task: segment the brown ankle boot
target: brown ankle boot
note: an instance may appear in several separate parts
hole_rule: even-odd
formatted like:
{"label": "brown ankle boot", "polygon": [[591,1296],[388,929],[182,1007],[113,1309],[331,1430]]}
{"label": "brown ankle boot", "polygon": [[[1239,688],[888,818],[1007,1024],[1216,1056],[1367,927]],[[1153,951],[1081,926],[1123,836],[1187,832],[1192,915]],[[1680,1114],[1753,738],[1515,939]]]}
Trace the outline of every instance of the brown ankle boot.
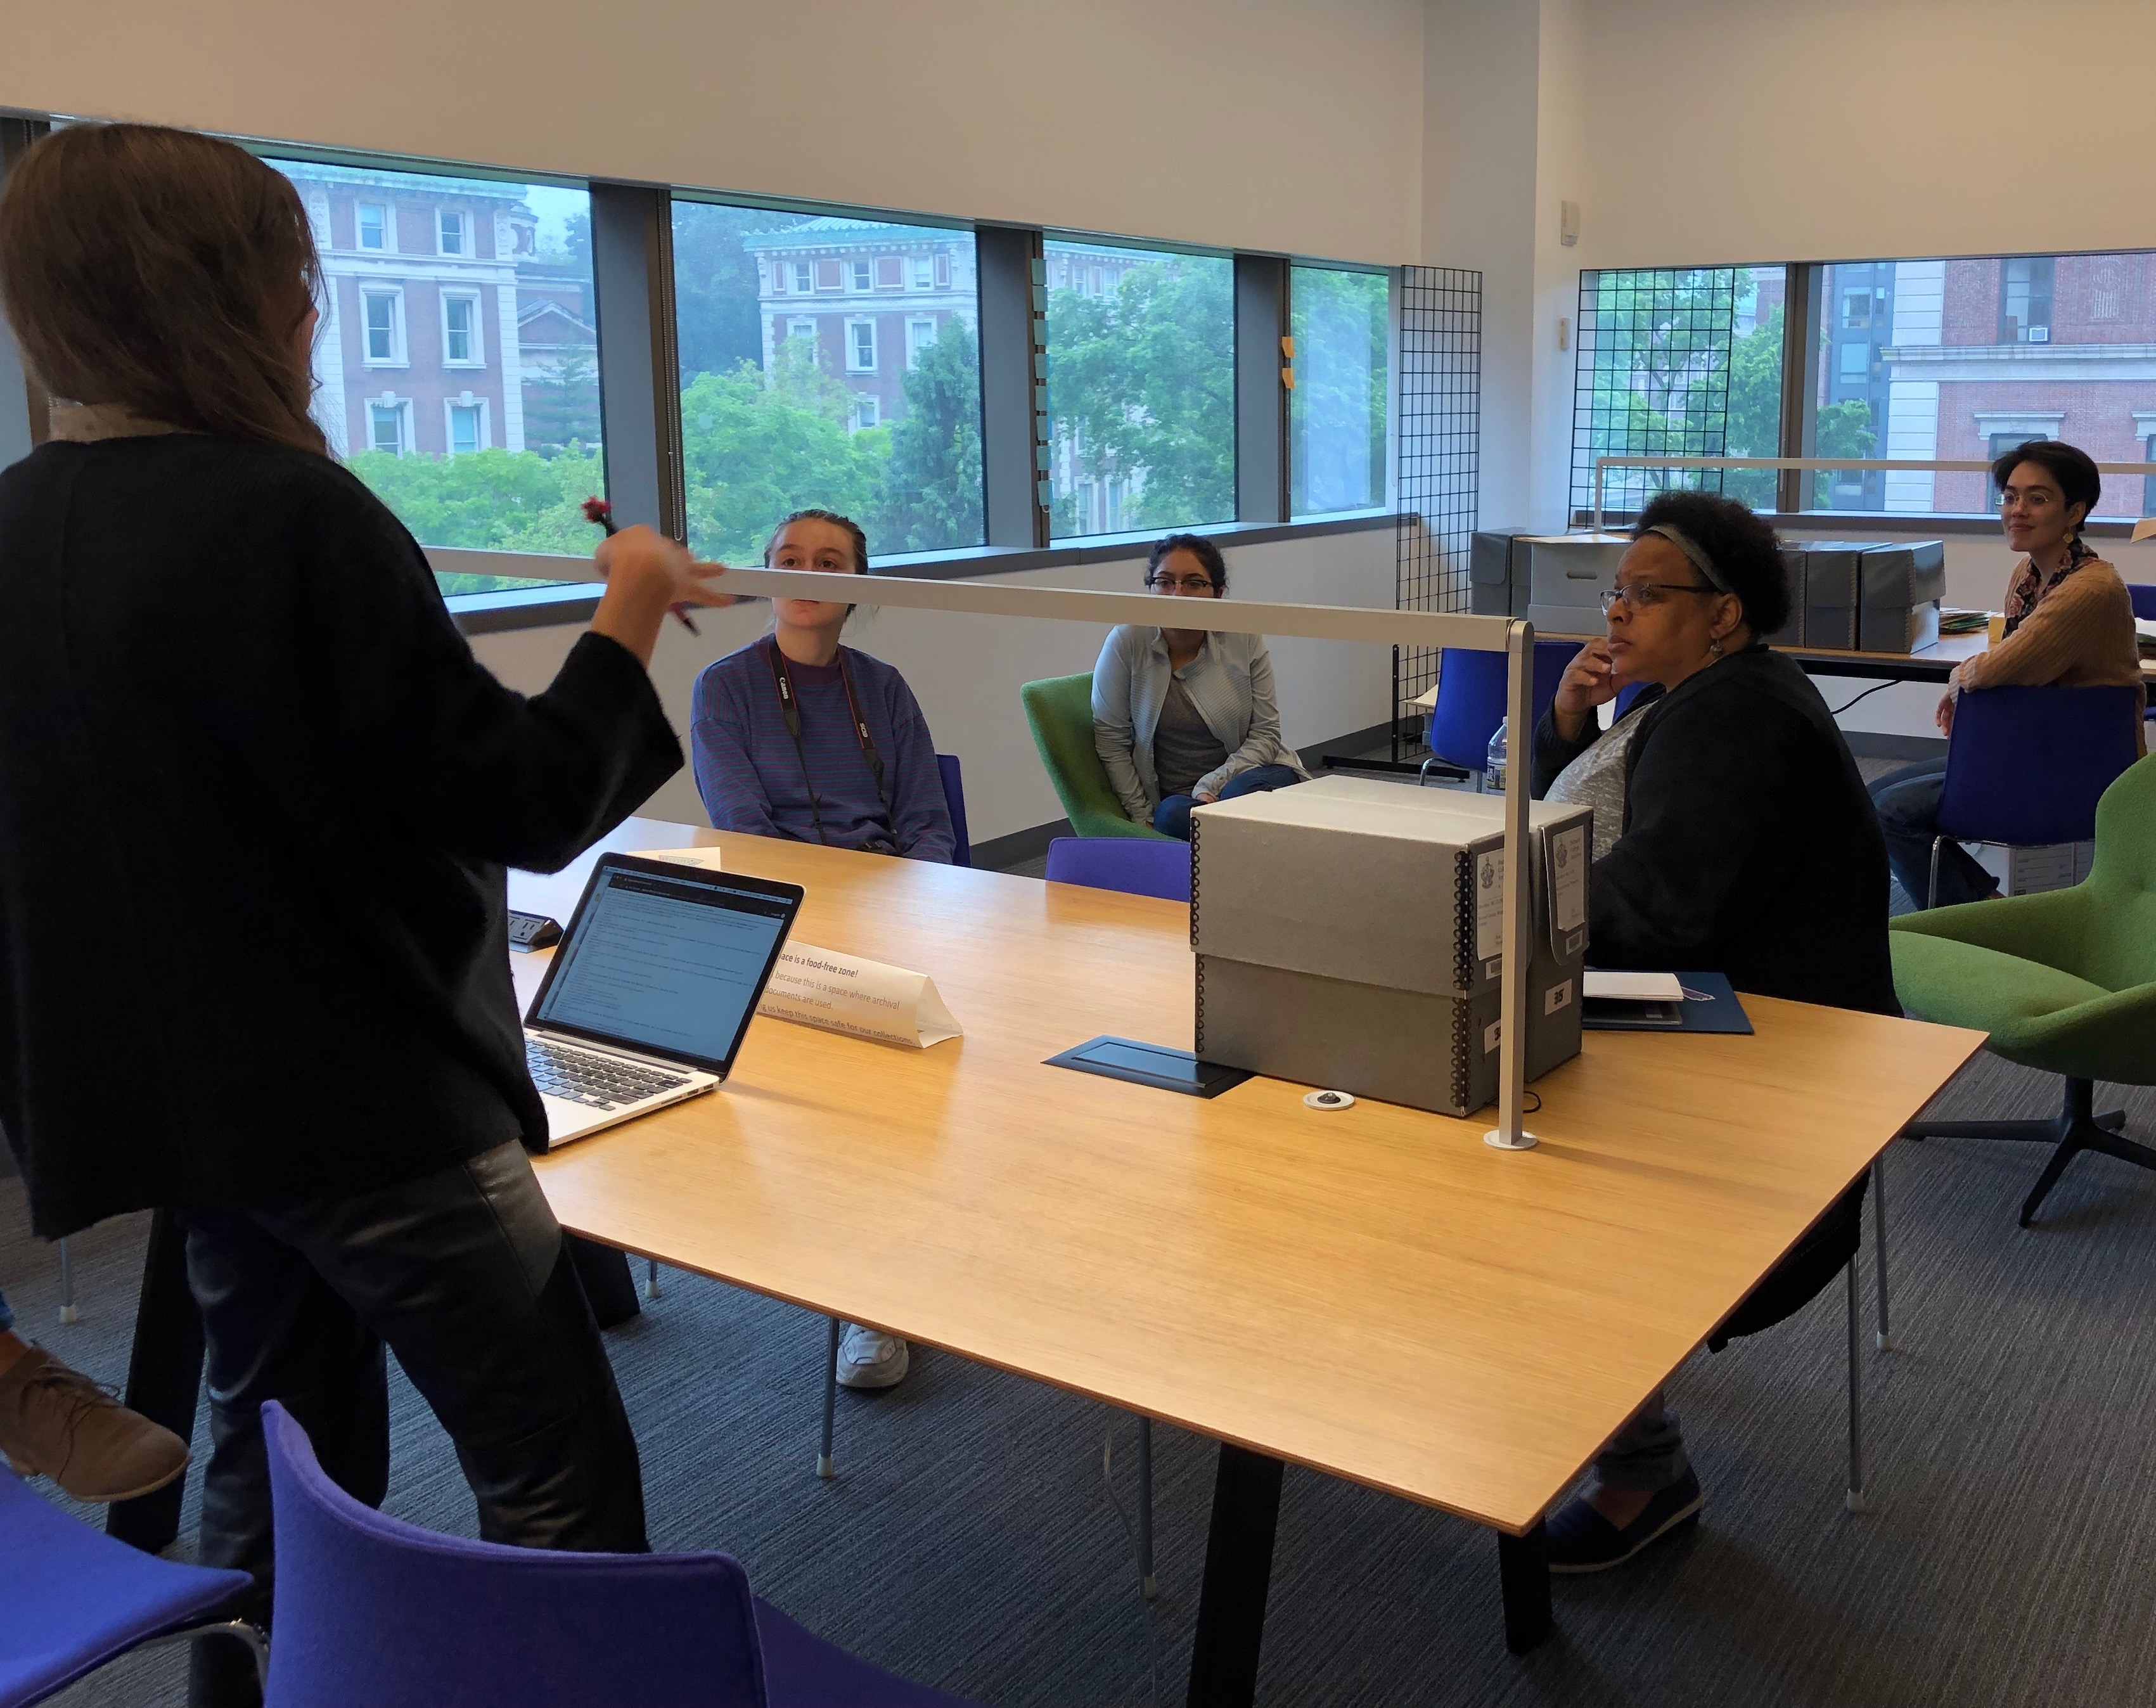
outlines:
{"label": "brown ankle boot", "polygon": [[165,1485],[186,1469],[191,1454],[177,1435],[119,1403],[88,1377],[59,1362],[40,1346],[33,1346],[0,1373],[0,1451],[23,1475],[44,1475],[76,1500],[107,1503],[145,1495]]}

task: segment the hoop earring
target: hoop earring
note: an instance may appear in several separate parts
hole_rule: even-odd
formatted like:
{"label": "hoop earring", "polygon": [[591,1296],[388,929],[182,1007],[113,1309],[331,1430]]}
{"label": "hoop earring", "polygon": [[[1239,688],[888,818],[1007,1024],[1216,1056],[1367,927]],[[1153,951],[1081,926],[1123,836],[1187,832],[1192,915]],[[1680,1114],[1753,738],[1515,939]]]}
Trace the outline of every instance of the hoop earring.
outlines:
{"label": "hoop earring", "polygon": [[1723,648],[1719,639],[1710,639],[1708,652],[1712,659],[1719,660],[1723,655]]}

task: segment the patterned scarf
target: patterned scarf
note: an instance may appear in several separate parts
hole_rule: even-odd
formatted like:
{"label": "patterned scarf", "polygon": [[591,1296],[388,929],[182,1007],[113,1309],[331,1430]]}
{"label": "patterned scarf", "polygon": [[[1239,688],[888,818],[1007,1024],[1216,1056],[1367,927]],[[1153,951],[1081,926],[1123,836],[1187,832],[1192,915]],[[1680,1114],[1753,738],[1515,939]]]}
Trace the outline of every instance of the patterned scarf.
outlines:
{"label": "patterned scarf", "polygon": [[2046,577],[2038,570],[2032,558],[2025,558],[2017,569],[2006,600],[2005,634],[2010,637],[2036,604],[2057,585],[2097,555],[2077,535],[2070,541],[2067,558],[2061,567]]}

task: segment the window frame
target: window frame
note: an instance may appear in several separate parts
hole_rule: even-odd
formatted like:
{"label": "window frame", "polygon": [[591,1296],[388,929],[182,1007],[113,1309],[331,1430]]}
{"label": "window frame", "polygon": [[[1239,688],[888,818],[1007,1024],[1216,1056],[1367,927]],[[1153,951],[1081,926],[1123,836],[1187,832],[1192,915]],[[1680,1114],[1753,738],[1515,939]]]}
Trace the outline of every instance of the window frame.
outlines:
{"label": "window frame", "polygon": [[[445,457],[471,454],[492,448],[490,426],[490,398],[466,391],[461,397],[445,397],[443,400]],[[459,410],[470,410],[475,418],[477,426],[476,440],[470,451],[460,451],[456,444],[455,422]]]}
{"label": "window frame", "polygon": [[[359,327],[362,364],[363,367],[382,369],[403,369],[410,367],[406,316],[405,286],[401,283],[360,281],[357,286],[360,301]],[[389,334],[392,353],[382,356],[374,356],[372,342],[373,330],[369,319],[369,304],[378,300],[390,304]]]}
{"label": "window frame", "polygon": [[[475,223],[470,210],[444,207],[437,203],[434,211],[435,254],[441,259],[469,261],[477,259]],[[453,250],[444,247],[444,221],[454,218],[458,223],[459,249]]]}
{"label": "window frame", "polygon": [[[483,292],[480,287],[443,285],[438,291],[443,367],[464,370],[483,370],[487,367],[484,333]],[[470,354],[461,358],[450,356],[451,328],[449,323],[449,307],[454,301],[469,305],[471,312],[466,334],[470,341]]]}
{"label": "window frame", "polygon": [[[845,321],[845,371],[850,374],[873,374],[880,372],[880,331],[875,315],[851,314]],[[867,334],[867,358],[865,362],[860,360],[860,340],[858,335],[865,330]]]}
{"label": "window frame", "polygon": [[377,439],[377,411],[388,411],[398,423],[398,446],[391,454],[402,458],[416,452],[412,398],[398,397],[387,391],[382,397],[367,397],[362,400],[367,410],[367,449],[374,453],[382,449]]}
{"label": "window frame", "polygon": [[[397,253],[394,203],[386,198],[379,203],[355,200],[353,206],[354,229],[353,252],[366,254],[393,254]],[[382,242],[374,246],[364,243],[365,225],[362,216],[370,208],[381,216],[377,230]]]}

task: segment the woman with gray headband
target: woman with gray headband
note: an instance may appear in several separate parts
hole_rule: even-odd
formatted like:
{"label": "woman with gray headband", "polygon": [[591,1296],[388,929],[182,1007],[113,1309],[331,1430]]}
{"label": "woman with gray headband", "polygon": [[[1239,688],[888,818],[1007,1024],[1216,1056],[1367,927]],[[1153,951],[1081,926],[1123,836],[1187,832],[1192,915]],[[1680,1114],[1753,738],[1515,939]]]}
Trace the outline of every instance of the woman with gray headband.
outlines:
{"label": "woman with gray headband", "polygon": [[[1589,889],[1590,962],[1604,968],[1722,972],[1740,992],[1897,1015],[1887,948],[1887,867],[1882,833],[1852,756],[1818,692],[1797,665],[1759,640],[1785,621],[1790,597],[1774,531],[1743,505],[1707,493],[1672,490],[1646,505],[1604,602],[1607,633],[1578,654],[1535,733],[1532,778],[1536,796],[1594,799],[1619,833],[1593,864]],[[1566,1573],[1606,1570],[1696,1521],[1703,1501],[1677,1423],[1657,1393],[1598,1459],[1595,1482],[1549,1520],[1551,1569]],[[1858,1182],[1718,1328],[1710,1346],[1781,1321],[1829,1284],[1856,1249],[1864,1182]],[[1604,734],[1596,712],[1629,683],[1649,685],[1630,714]]]}

